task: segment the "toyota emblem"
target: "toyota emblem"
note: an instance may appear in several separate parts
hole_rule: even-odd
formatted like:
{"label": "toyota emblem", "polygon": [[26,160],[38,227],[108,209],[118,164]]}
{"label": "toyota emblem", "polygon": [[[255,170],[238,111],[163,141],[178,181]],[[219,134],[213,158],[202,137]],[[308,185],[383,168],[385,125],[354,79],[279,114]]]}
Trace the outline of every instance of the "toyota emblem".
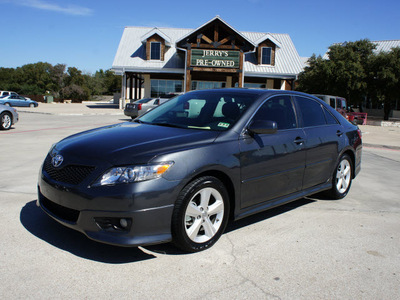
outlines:
{"label": "toyota emblem", "polygon": [[57,155],[53,157],[51,162],[54,167],[56,168],[60,166],[62,164],[63,160],[63,156],[59,155]]}

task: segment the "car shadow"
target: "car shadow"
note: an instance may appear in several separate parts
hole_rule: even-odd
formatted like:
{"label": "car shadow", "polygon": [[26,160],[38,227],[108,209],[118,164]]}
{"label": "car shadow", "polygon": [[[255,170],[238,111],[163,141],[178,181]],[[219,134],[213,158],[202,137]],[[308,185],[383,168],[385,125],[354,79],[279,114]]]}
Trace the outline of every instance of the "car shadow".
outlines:
{"label": "car shadow", "polygon": [[230,222],[226,228],[225,233],[237,230],[250,225],[272,218],[302,206],[315,202],[315,201],[307,198],[304,198],[288,203],[287,204],[270,209],[241,219],[234,222]]}
{"label": "car shadow", "polygon": [[[268,219],[279,215],[305,205],[315,202],[315,200],[308,198],[303,198],[292,202],[269,210],[258,213],[236,221],[230,221],[227,226],[225,230],[224,234],[243,228]],[[164,244],[148,246],[144,246],[142,247],[152,252],[160,254],[175,255],[189,254],[182,251],[175,247],[170,243],[167,244]]]}
{"label": "car shadow", "polygon": [[[106,263],[118,264],[135,262],[155,258],[156,254],[169,255],[182,255],[191,254],[178,249],[171,243],[143,246],[139,248],[131,247],[120,247],[99,243],[91,240],[79,232],[63,226],[46,215],[41,209],[36,206],[36,200],[26,203],[22,209],[20,215],[20,219],[23,226],[31,233],[37,237],[54,246],[69,252],[77,256],[95,261]],[[259,213],[252,215],[234,222],[232,221],[228,223],[225,233],[231,232],[274,217],[302,206],[317,201],[310,198],[302,198],[302,199]],[[147,250],[145,253],[140,248]]]}
{"label": "car shadow", "polygon": [[120,247],[99,243],[91,240],[79,232],[61,225],[45,214],[40,208],[36,206],[36,199],[25,204],[20,213],[20,219],[21,223],[30,233],[44,241],[56,247],[69,252],[77,256],[87,259],[100,262],[114,264],[131,263],[155,258],[155,256],[144,252],[138,248],[134,247]]}
{"label": "car shadow", "polygon": [[119,104],[109,103],[100,103],[102,104],[96,103],[92,103],[94,104],[89,104],[85,106],[92,109],[119,109]]}

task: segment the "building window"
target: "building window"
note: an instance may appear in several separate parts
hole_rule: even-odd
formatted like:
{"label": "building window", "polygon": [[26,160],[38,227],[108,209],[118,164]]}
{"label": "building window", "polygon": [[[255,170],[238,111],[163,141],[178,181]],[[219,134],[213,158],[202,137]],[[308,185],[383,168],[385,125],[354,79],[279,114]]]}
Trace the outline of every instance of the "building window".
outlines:
{"label": "building window", "polygon": [[270,47],[262,47],[262,64],[267,65],[271,65],[271,58],[272,48]]}
{"label": "building window", "polygon": [[179,93],[183,91],[182,86],[183,88],[183,81],[179,80],[160,80],[152,79],[151,82],[151,96],[152,98],[161,97],[166,94],[173,93]]}
{"label": "building window", "polygon": [[161,58],[161,43],[159,42],[151,42],[150,45],[151,50],[150,53],[150,59],[153,60],[160,60]]}
{"label": "building window", "polygon": [[247,88],[251,88],[262,89],[266,88],[266,85],[265,84],[253,83],[244,83],[244,87]]}
{"label": "building window", "polygon": [[192,90],[201,90],[208,89],[223,88],[226,86],[226,82],[222,82],[204,81],[192,81]]}

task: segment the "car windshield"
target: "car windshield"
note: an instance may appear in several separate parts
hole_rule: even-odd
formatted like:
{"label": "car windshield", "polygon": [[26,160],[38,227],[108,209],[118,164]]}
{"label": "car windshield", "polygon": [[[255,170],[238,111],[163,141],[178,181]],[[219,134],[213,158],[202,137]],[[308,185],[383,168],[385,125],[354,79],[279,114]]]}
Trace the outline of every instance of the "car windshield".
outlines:
{"label": "car windshield", "polygon": [[254,101],[259,96],[256,94],[221,91],[217,91],[207,92],[203,91],[199,92],[192,92],[178,96],[155,108],[134,121],[137,122],[165,126],[195,129],[206,130],[225,131],[232,127],[239,119],[246,110]]}
{"label": "car windshield", "polygon": [[135,103],[146,103],[153,99],[154,98],[146,98],[139,100],[135,101]]}

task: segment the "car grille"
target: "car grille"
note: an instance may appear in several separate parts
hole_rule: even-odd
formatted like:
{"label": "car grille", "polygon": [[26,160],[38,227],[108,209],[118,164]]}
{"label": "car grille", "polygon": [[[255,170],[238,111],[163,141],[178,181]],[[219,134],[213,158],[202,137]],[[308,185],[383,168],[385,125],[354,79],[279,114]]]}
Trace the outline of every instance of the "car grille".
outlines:
{"label": "car grille", "polygon": [[73,165],[68,165],[61,167],[55,168],[51,163],[51,157],[52,156],[48,155],[45,160],[43,168],[44,170],[53,180],[65,183],[70,184],[76,185],[81,183],[85,178],[91,174],[95,167],[91,166]]}
{"label": "car grille", "polygon": [[79,211],[62,206],[51,201],[42,195],[40,201],[43,207],[55,216],[64,220],[70,222],[76,223],[78,219],[79,215]]}

